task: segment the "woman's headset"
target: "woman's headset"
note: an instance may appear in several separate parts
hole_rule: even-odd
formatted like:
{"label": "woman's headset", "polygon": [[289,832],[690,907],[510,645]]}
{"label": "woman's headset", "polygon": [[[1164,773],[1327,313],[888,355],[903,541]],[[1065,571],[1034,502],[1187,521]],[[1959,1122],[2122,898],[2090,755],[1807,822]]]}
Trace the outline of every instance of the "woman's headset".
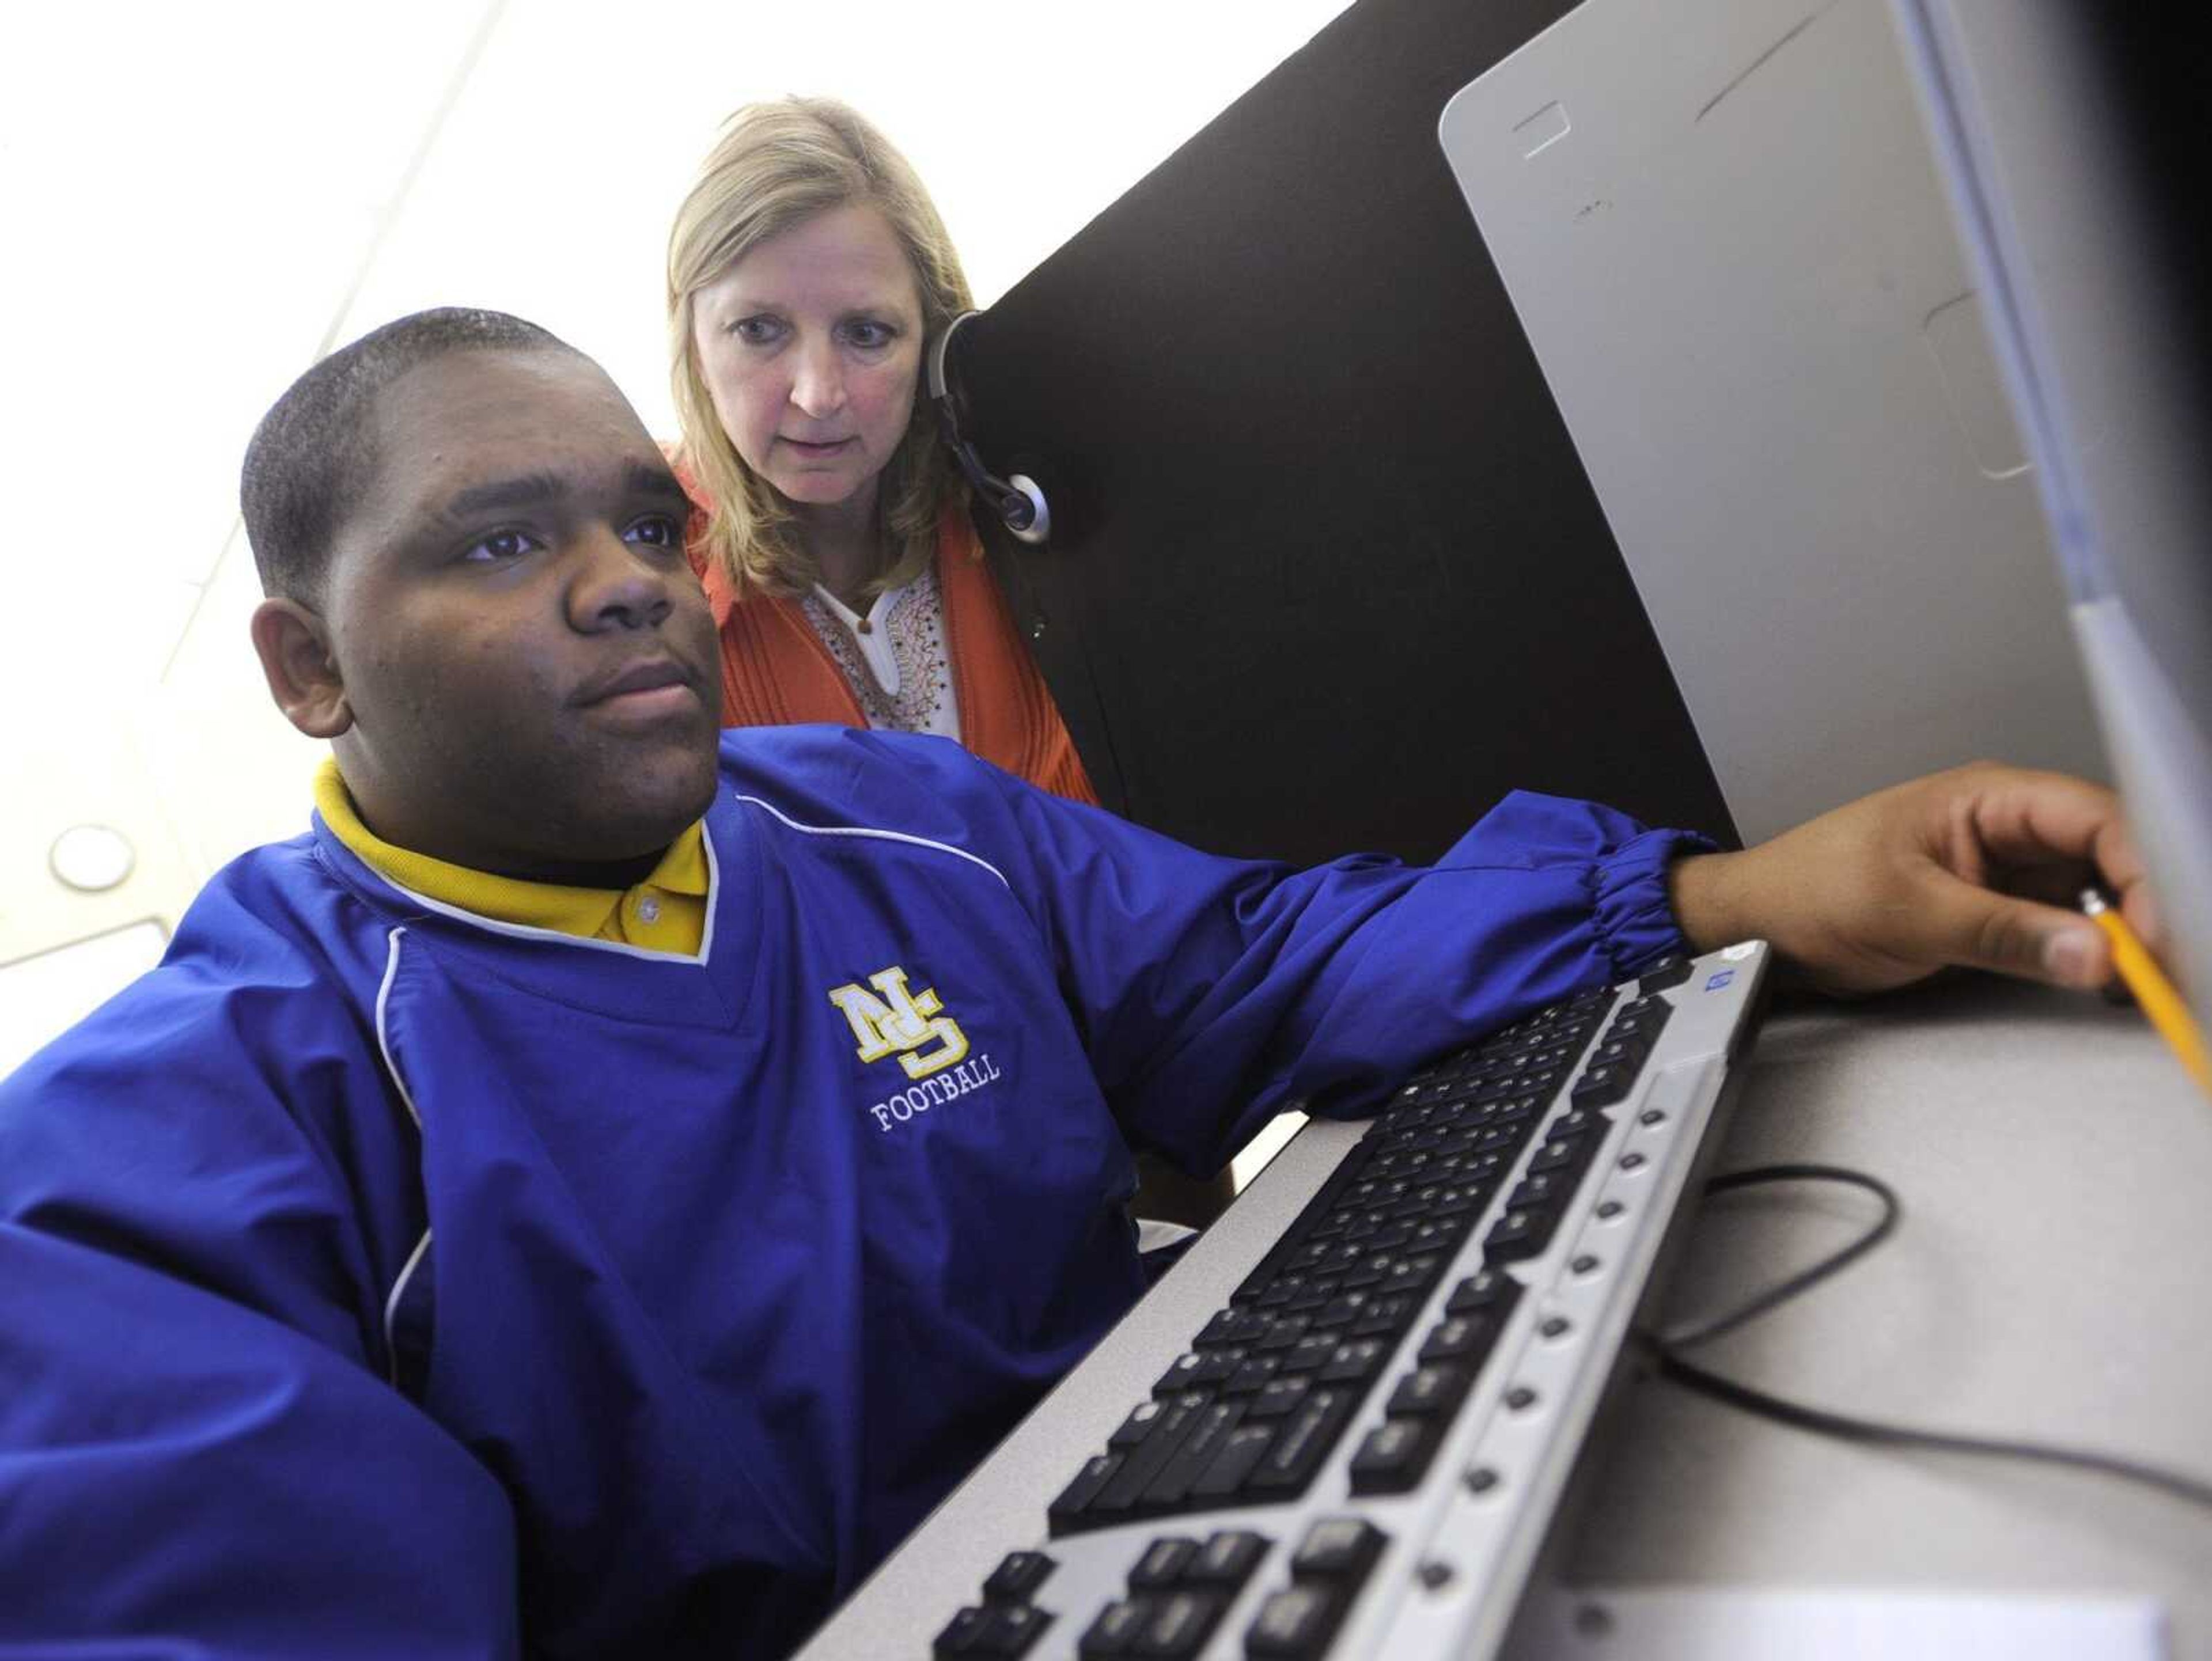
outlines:
{"label": "woman's headset", "polygon": [[1043,545],[1049,533],[1050,514],[1044,494],[1033,480],[1018,472],[1004,480],[988,471],[960,429],[960,396],[947,377],[947,362],[953,338],[962,324],[980,312],[971,310],[955,316],[929,348],[926,367],[927,395],[938,409],[953,458],[976,492],[997,512],[1010,532],[1020,541],[1033,545]]}

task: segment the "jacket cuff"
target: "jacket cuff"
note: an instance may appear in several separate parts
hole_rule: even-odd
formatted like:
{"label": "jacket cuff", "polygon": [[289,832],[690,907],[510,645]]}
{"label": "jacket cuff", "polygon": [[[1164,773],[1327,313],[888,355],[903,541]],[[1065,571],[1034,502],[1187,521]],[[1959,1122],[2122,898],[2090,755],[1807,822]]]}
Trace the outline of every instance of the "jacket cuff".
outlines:
{"label": "jacket cuff", "polygon": [[1687,854],[1713,851],[1716,846],[1705,837],[1685,830],[1644,830],[1598,857],[1592,867],[1594,924],[1601,947],[1612,963],[1615,981],[1632,979],[1659,959],[1689,949],[1668,899],[1667,872],[1672,860]]}

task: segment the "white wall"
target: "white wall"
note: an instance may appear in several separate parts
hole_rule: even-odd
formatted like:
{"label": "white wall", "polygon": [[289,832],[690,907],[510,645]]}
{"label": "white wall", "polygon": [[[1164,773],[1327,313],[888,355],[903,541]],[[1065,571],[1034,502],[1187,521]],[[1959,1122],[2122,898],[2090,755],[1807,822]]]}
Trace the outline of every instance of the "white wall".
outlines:
{"label": "white wall", "polygon": [[[301,828],[315,748],[289,731],[266,700],[244,633],[258,588],[234,509],[237,464],[258,414],[319,351],[422,306],[482,304],[530,316],[602,360],[657,432],[672,430],[662,357],[660,270],[667,221],[723,115],[743,101],[794,91],[842,95],[882,124],[929,180],[986,306],[1328,21],[1347,0],[1126,0],[1088,9],[996,0],[768,7],[742,0],[641,0],[619,9],[582,0],[383,0],[374,5],[240,0],[180,9],[149,1],[12,15],[0,82],[1,481],[19,506],[0,656],[0,967],[148,917],[171,924],[209,870],[247,846]],[[134,875],[108,894],[74,894],[46,869],[54,836],[87,821],[121,828],[139,851]]]}

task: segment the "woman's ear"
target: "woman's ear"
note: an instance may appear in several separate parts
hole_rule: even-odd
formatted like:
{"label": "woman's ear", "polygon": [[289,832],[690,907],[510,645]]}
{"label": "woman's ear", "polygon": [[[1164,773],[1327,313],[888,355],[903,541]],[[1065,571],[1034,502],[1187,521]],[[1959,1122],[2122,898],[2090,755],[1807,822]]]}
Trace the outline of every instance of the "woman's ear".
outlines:
{"label": "woman's ear", "polygon": [[339,672],[329,647],[323,621],[313,610],[289,598],[269,597],[257,608],[251,621],[251,634],[273,700],[297,729],[308,737],[330,740],[346,731],[354,723]]}

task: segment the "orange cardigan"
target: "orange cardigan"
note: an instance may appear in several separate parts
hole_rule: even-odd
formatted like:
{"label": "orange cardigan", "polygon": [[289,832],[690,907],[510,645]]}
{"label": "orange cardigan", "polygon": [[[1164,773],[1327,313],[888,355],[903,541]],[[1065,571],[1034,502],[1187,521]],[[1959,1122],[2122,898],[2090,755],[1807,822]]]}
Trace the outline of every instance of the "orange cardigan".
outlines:
{"label": "orange cardigan", "polygon": [[[936,567],[943,603],[946,646],[963,745],[983,759],[1050,791],[1093,804],[1097,797],[1055,706],[1017,630],[973,530],[956,510],[948,510],[940,523]],[[741,597],[695,540],[687,551],[705,589],[720,632],[722,670],[722,721],[730,726],[823,722],[863,727],[869,724],[845,676],[794,600],[755,594]]]}

